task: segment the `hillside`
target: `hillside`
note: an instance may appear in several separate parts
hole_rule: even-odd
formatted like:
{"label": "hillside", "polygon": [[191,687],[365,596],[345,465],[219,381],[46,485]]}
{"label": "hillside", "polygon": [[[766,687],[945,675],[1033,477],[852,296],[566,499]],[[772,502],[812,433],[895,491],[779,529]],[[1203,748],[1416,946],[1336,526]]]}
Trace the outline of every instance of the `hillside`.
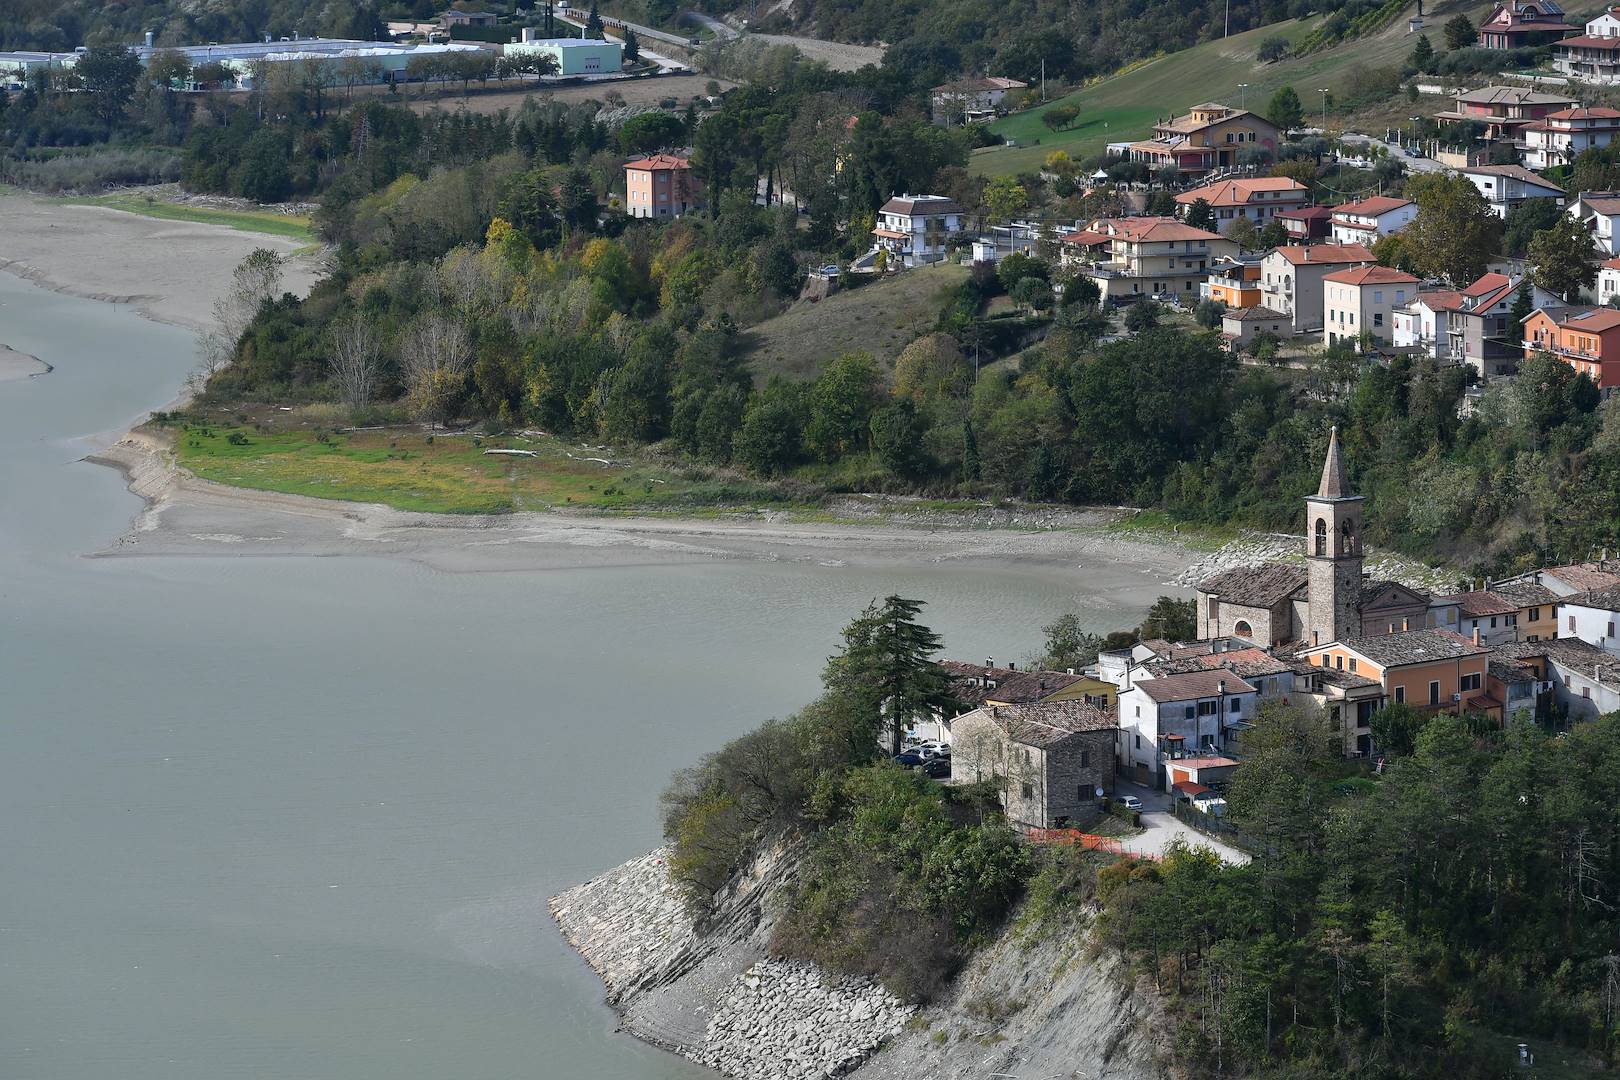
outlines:
{"label": "hillside", "polygon": [[792,379],[813,379],[826,362],[848,352],[864,351],[872,354],[885,369],[913,338],[933,329],[947,289],[960,283],[968,272],[957,264],[940,264],[903,273],[879,282],[835,294],[821,302],[798,301],[786,311],[751,328],[744,335],[745,348],[757,380],[762,382],[772,374],[782,374]]}
{"label": "hillside", "polygon": [[[991,130],[1020,144],[975,150],[970,166],[974,172],[991,176],[1036,170],[1051,152],[1061,149],[1078,159],[1102,152],[1107,142],[1146,137],[1153,120],[1205,101],[1222,101],[1262,110],[1272,94],[1284,85],[1294,86],[1309,114],[1320,105],[1319,87],[1341,96],[1358,64],[1373,67],[1400,65],[1410,52],[1416,39],[1408,30],[1408,20],[1416,11],[1415,3],[1378,33],[1306,56],[1261,64],[1256,55],[1263,40],[1280,35],[1298,43],[1322,21],[1318,16],[1269,25],[1148,61],[1058,100],[1081,108],[1080,120],[1074,128],[1053,135],[1042,123],[1039,114],[1053,103],[1004,118],[993,125]],[[1424,19],[1432,41],[1439,41],[1439,25],[1460,11],[1477,20],[1488,12],[1489,4],[1454,2],[1427,6]]]}

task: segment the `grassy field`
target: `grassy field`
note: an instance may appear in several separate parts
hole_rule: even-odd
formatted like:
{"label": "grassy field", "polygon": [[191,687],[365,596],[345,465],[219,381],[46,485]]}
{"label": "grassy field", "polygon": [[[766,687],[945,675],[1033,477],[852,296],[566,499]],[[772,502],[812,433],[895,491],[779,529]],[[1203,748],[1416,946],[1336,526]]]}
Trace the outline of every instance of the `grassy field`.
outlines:
{"label": "grassy field", "polygon": [[93,198],[65,200],[74,204],[101,206],[160,219],[224,225],[237,230],[281,236],[312,243],[316,240],[308,217],[283,214],[267,211],[233,210],[169,202],[161,199],[125,194],[112,194]]}
{"label": "grassy field", "polygon": [[[1311,55],[1263,64],[1256,59],[1262,41],[1279,35],[1297,43],[1320,23],[1319,16],[1273,24],[1146,62],[1057,100],[1081,108],[1076,127],[1053,134],[1041,123],[1040,114],[1054,102],[996,121],[992,130],[1021,144],[975,150],[969,168],[982,175],[1014,174],[1038,169],[1049,153],[1061,149],[1077,160],[1102,152],[1107,142],[1147,138],[1155,118],[1181,113],[1194,104],[1213,100],[1263,111],[1272,94],[1286,84],[1294,87],[1304,105],[1308,123],[1320,101],[1319,87],[1341,94],[1355,65],[1384,66],[1401,64],[1416,42],[1407,29],[1409,15],[1416,13],[1416,3],[1387,27],[1363,39],[1344,43]],[[1477,22],[1488,13],[1489,5],[1452,1],[1426,7],[1425,20],[1431,41],[1443,49],[1440,25],[1461,10]]]}
{"label": "grassy field", "polygon": [[919,335],[933,330],[947,290],[966,279],[967,269],[954,263],[944,263],[899,273],[884,280],[833,295],[819,302],[799,301],[788,310],[747,330],[742,340],[757,379],[761,381],[776,373],[794,379],[812,379],[826,362],[850,351],[867,351],[888,367],[901,350]]}
{"label": "grassy field", "polygon": [[[775,500],[772,492],[755,486],[692,481],[675,471],[645,461],[621,459],[616,452],[549,437],[450,435],[400,429],[335,434],[309,428],[265,430],[257,424],[214,424],[196,419],[174,431],[177,462],[201,478],[233,486],[322,498],[382,504],[404,510],[464,514],[500,513],[571,506],[600,509],[682,509],[722,502],[767,504]],[[486,448],[533,450],[537,456],[485,455]]]}

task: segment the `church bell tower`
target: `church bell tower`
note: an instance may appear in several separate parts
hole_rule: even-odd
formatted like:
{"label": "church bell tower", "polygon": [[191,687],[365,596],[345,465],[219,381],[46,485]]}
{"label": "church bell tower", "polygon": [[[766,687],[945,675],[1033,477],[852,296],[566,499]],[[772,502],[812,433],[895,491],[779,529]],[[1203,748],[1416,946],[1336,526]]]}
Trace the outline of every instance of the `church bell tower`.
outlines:
{"label": "church bell tower", "polygon": [[1362,497],[1348,492],[1336,425],[1333,429],[1317,494],[1307,497],[1306,539],[1308,612],[1305,630],[1306,645],[1322,644],[1361,635],[1360,609],[1362,582]]}

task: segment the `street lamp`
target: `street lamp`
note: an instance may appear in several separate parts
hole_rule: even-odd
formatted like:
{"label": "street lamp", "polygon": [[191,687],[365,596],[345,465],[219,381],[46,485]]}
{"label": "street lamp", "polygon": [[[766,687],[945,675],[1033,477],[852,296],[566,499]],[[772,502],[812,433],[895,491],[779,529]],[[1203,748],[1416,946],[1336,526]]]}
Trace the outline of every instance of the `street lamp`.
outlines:
{"label": "street lamp", "polygon": [[1245,83],[1236,84],[1240,90],[1240,109],[1246,109],[1246,91],[1249,85]]}
{"label": "street lamp", "polygon": [[1329,92],[1327,88],[1318,88],[1318,92],[1322,95],[1322,132],[1325,136],[1326,130],[1327,97]]}

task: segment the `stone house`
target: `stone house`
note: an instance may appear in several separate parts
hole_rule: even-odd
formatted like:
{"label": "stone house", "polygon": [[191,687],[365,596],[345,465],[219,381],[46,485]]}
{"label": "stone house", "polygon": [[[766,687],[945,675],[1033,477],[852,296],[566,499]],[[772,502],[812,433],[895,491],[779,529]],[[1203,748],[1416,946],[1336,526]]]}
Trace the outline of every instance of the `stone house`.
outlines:
{"label": "stone house", "polygon": [[1542,695],[1538,717],[1544,718],[1552,705],[1563,709],[1571,721],[1589,720],[1620,709],[1620,659],[1598,647],[1582,640],[1562,637],[1534,642],[1520,642],[1498,647],[1491,652],[1492,661],[1509,659],[1526,666],[1540,682],[1538,689]]}
{"label": "stone house", "polygon": [[1099,813],[1101,796],[1114,790],[1114,753],[1118,724],[1115,711],[1077,699],[1014,705],[988,705],[954,720],[952,778],[955,783],[995,782],[1001,790],[1003,806],[1011,824],[1026,829],[1066,827],[1091,820]]}

